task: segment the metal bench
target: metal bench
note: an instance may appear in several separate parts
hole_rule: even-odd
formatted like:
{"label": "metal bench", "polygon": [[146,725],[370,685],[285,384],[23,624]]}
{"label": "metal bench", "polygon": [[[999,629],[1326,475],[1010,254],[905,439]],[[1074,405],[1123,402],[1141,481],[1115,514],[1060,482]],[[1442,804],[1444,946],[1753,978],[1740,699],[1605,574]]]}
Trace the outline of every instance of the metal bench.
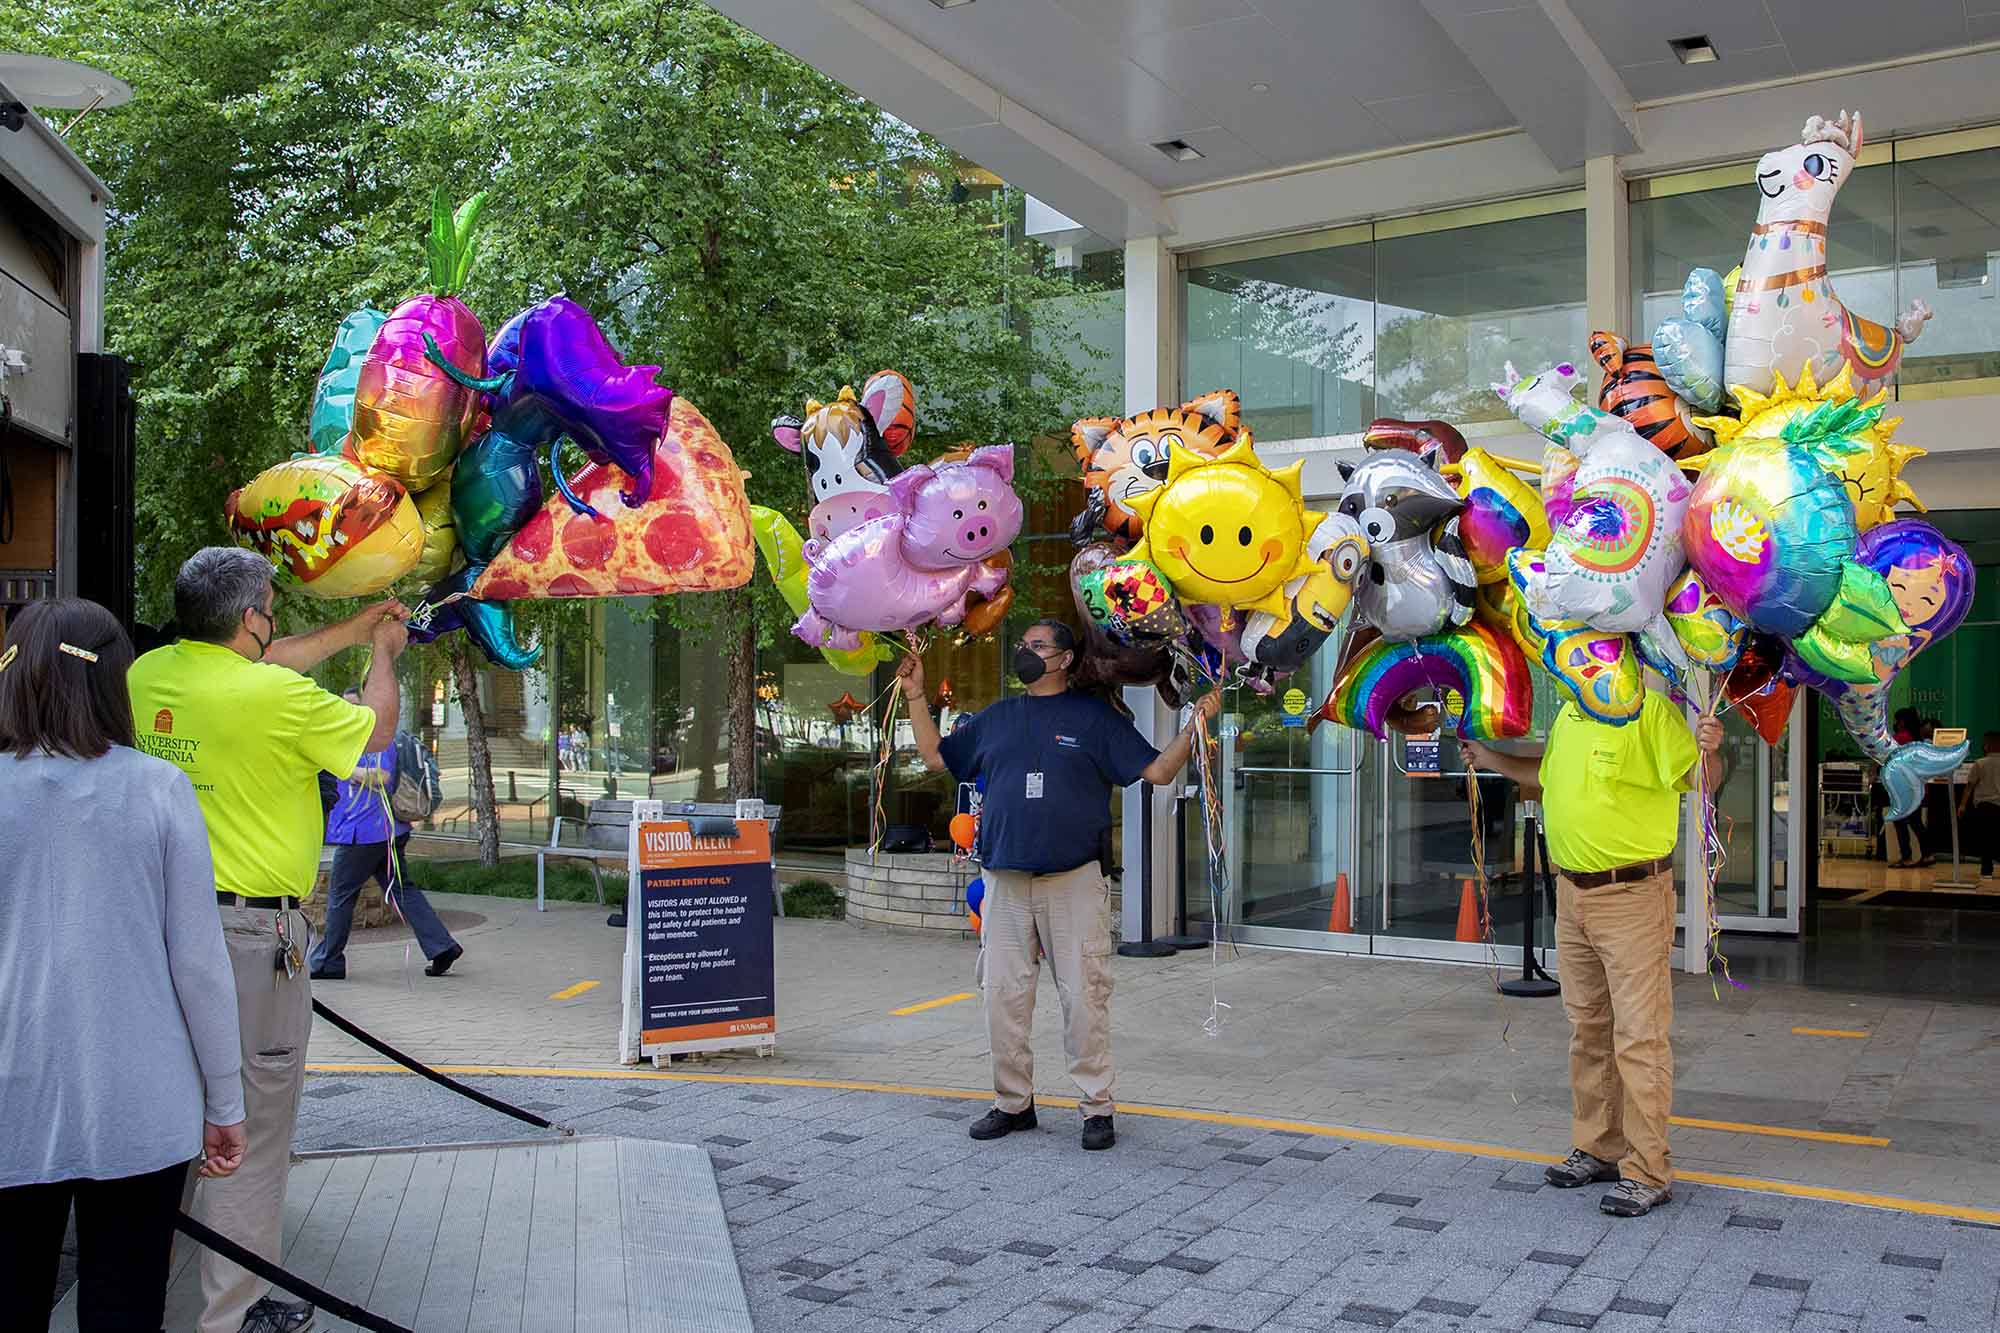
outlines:
{"label": "metal bench", "polygon": [[[605,902],[599,866],[607,861],[622,867],[626,862],[633,801],[620,798],[602,798],[589,804],[582,845],[560,846],[561,816],[555,820],[548,845],[537,847],[537,911],[545,911],[544,884],[546,858],[550,856],[585,861],[590,867],[600,906]],[[666,817],[734,817],[734,803],[667,802],[665,808]],[[780,806],[767,805],[764,811],[775,843],[781,814]],[[784,917],[784,885],[775,883],[774,906],[777,917]]]}
{"label": "metal bench", "polygon": [[564,847],[560,841],[565,818],[557,815],[553,820],[548,844],[536,847],[536,902],[538,911],[545,911],[545,871],[548,858],[582,860],[589,866],[599,906],[606,904],[600,866],[607,860],[621,866],[625,863],[631,811],[631,801],[606,798],[591,803],[583,824],[583,843]]}

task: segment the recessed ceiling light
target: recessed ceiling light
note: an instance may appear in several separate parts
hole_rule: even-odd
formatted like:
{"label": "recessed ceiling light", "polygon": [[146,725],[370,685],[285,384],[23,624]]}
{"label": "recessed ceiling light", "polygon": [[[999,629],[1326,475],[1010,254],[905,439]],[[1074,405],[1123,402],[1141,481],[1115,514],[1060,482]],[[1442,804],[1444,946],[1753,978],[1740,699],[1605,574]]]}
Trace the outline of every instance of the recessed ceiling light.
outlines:
{"label": "recessed ceiling light", "polygon": [[949,9],[959,7],[973,3],[973,0],[931,0],[934,6],[941,9]]}
{"label": "recessed ceiling light", "polygon": [[1266,93],[1270,91],[1271,86],[1269,83],[1260,81],[1250,84],[1250,90],[1255,93]]}
{"label": "recessed ceiling light", "polygon": [[1675,56],[1682,64],[1687,65],[1716,62],[1720,58],[1717,49],[1706,35],[1699,34],[1670,40],[1669,45]]}
{"label": "recessed ceiling light", "polygon": [[1183,139],[1175,139],[1155,142],[1151,145],[1165,155],[1174,160],[1183,162],[1199,159],[1204,156],[1198,149]]}

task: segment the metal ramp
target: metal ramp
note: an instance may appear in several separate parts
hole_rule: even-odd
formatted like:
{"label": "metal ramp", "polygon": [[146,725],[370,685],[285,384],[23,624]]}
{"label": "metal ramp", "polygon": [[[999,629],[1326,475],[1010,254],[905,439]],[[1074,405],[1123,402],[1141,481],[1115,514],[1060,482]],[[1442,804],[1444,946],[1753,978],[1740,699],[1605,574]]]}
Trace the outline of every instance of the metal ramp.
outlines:
{"label": "metal ramp", "polygon": [[[436,1330],[599,1333],[722,1333],[753,1328],[709,1157],[697,1146],[626,1138],[582,1137],[514,1143],[484,1143],[305,1154],[296,1159],[289,1180],[284,1267],[392,1321],[426,1333]],[[197,1246],[178,1237],[165,1321],[169,1330],[193,1329],[200,1307]],[[51,1328],[67,1332],[76,1328],[73,1289],[57,1309]],[[321,1313],[316,1330],[355,1328]]]}

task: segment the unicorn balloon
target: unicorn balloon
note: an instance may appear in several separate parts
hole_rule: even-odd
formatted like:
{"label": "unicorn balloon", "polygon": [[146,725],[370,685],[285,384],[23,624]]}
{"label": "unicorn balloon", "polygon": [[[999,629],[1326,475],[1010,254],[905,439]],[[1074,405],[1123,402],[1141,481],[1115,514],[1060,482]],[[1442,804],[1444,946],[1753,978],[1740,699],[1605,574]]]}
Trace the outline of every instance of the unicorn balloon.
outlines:
{"label": "unicorn balloon", "polygon": [[1526,578],[1520,585],[1533,617],[1542,621],[1572,621],[1615,633],[1655,629],[1655,639],[1673,653],[1675,640],[1662,612],[1667,588],[1683,569],[1681,523],[1692,489],[1673,460],[1642,437],[1623,419],[1576,400],[1573,390],[1584,382],[1575,365],[1566,362],[1524,380],[1508,362],[1506,381],[1492,386],[1516,417],[1548,439],[1542,475],[1550,535],[1542,576]]}
{"label": "unicorn balloon", "polygon": [[1793,380],[1809,365],[1820,382],[1830,381],[1844,365],[1850,367],[1860,395],[1894,374],[1906,344],[1917,338],[1933,313],[1924,301],[1915,299],[1890,329],[1849,312],[1836,295],[1826,272],[1827,220],[1840,186],[1853,171],[1863,145],[1862,115],[1843,111],[1832,122],[1815,115],[1805,123],[1799,143],[1763,156],[1755,168],[1760,207],[1729,309],[1722,383],[1768,393],[1776,373]]}

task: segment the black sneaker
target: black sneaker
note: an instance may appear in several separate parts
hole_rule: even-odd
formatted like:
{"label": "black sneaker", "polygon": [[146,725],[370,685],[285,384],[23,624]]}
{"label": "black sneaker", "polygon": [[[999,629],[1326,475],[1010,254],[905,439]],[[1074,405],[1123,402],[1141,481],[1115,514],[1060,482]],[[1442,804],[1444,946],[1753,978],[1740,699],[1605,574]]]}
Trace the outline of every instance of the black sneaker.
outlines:
{"label": "black sneaker", "polygon": [[267,1297],[255,1303],[246,1314],[240,1333],[308,1333],[314,1326],[315,1309],[310,1303],[289,1304]]}
{"label": "black sneaker", "polygon": [[1619,1180],[1619,1171],[1616,1164],[1604,1161],[1580,1149],[1575,1149],[1564,1162],[1548,1167],[1545,1172],[1546,1182],[1558,1188],[1576,1188],[1592,1184]]}
{"label": "black sneaker", "polygon": [[310,979],[316,981],[338,981],[346,979],[346,973],[344,967],[340,968],[314,971],[309,972]]}
{"label": "black sneaker", "polygon": [[1103,1115],[1084,1118],[1081,1141],[1083,1150],[1098,1151],[1113,1147],[1116,1138],[1112,1115]]}
{"label": "black sneaker", "polygon": [[1022,1112],[1008,1112],[996,1107],[968,1128],[969,1137],[981,1141],[996,1139],[1017,1131],[1033,1129],[1038,1126],[1033,1102]]}
{"label": "black sneaker", "polygon": [[1671,1200],[1671,1187],[1657,1188],[1632,1179],[1621,1179],[1616,1187],[1604,1195],[1600,1201],[1600,1211],[1613,1216],[1630,1218],[1644,1216],[1654,1208]]}
{"label": "black sneaker", "polygon": [[428,966],[424,969],[426,975],[434,977],[444,976],[458,959],[464,955],[463,947],[454,942],[451,946],[430,960]]}

